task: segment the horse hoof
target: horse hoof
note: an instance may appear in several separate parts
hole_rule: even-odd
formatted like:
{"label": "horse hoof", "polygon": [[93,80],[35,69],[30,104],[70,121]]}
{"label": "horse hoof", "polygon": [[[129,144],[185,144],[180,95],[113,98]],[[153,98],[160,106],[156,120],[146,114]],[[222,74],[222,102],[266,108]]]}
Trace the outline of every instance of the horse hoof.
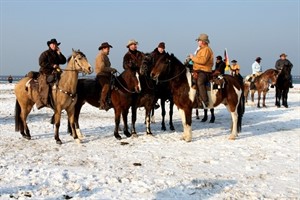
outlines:
{"label": "horse hoof", "polygon": [[31,136],[23,135],[23,139],[24,138],[28,140],[31,140]]}
{"label": "horse hoof", "polygon": [[197,116],[196,119],[200,120],[199,119],[201,118]]}
{"label": "horse hoof", "polygon": [[204,118],[200,121],[202,122],[206,122],[207,120],[207,118]]}
{"label": "horse hoof", "polygon": [[116,136],[115,134],[115,138],[118,140],[121,140],[122,139],[121,136]]}
{"label": "horse hoof", "polygon": [[237,138],[235,136],[231,136],[230,135],[229,140],[235,140]]}
{"label": "horse hoof", "polygon": [[57,144],[61,145],[62,143],[62,141],[61,140],[57,140],[56,143]]}
{"label": "horse hoof", "polygon": [[171,127],[170,125],[170,130],[173,131],[175,131],[175,129],[173,125]]}
{"label": "horse hoof", "polygon": [[187,142],[191,142],[192,138],[191,137],[187,137],[183,136],[179,139],[182,140],[183,140]]}
{"label": "horse hoof", "polygon": [[208,122],[210,123],[214,123],[215,122],[214,118],[212,121],[212,119]]}
{"label": "horse hoof", "polygon": [[128,131],[124,131],[124,135],[127,137],[131,137],[132,133],[131,135]]}
{"label": "horse hoof", "polygon": [[78,145],[79,144],[81,143],[81,140],[78,138],[76,138],[75,141]]}
{"label": "horse hoof", "polygon": [[166,131],[166,127],[162,126],[161,129],[162,131]]}
{"label": "horse hoof", "polygon": [[130,135],[134,138],[137,138],[138,137],[137,133],[133,133]]}

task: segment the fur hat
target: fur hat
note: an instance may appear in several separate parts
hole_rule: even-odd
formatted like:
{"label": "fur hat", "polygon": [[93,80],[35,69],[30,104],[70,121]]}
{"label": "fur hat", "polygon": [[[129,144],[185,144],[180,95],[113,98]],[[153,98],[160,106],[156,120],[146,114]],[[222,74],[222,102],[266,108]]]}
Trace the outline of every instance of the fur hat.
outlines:
{"label": "fur hat", "polygon": [[99,46],[98,50],[102,50],[100,49],[104,48],[108,47],[113,48],[108,42],[105,42],[100,45],[102,46]]}
{"label": "fur hat", "polygon": [[138,42],[136,40],[132,39],[130,40],[129,40],[126,46],[128,49],[130,45],[134,44],[138,45]]}
{"label": "fur hat", "polygon": [[210,42],[208,38],[208,35],[203,33],[201,34],[200,34],[198,38],[197,37],[196,41],[203,41],[207,43],[211,43]]}
{"label": "fur hat", "polygon": [[236,60],[232,60],[231,63],[237,63],[237,61]]}
{"label": "fur hat", "polygon": [[47,41],[47,44],[48,46],[53,43],[54,45],[55,43],[58,47],[61,43],[58,43],[56,39],[52,39],[49,41]]}
{"label": "fur hat", "polygon": [[283,52],[280,56],[280,57],[284,56],[282,57],[286,57],[288,56],[284,53]]}
{"label": "fur hat", "polygon": [[165,49],[165,43],[164,42],[160,42],[158,45],[159,48]]}

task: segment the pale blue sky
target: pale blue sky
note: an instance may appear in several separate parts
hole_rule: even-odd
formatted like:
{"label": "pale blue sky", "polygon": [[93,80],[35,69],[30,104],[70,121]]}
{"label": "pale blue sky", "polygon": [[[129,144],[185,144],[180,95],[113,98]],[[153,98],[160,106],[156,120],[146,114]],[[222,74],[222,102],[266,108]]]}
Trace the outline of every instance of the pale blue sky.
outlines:
{"label": "pale blue sky", "polygon": [[224,54],[224,48],[227,48],[230,60],[236,59],[241,67],[242,75],[251,74],[251,65],[257,56],[261,56],[263,69],[273,68],[276,61],[281,53],[286,53],[289,59],[294,65],[292,73],[300,76],[299,45],[299,0],[279,0],[213,1],[190,1],[145,1],[141,0],[121,1],[108,0],[104,1],[54,0],[50,1],[42,0],[17,1],[13,0],[1,0],[1,31],[0,66],[0,75],[24,75],[29,71],[39,69],[38,60],[41,53],[48,48],[46,42],[52,38],[56,38],[61,43],[60,47],[63,53],[67,58],[71,53],[72,48],[83,50],[93,67],[98,48],[101,43],[107,41],[113,46],[110,55],[112,66],[122,71],[122,59],[127,50],[126,45],[129,39],[136,39],[139,43],[138,50],[145,52],[150,52],[163,40],[166,44],[166,50],[176,55],[182,62],[189,53],[193,53],[197,46],[195,39],[201,33],[208,33],[215,56]]}

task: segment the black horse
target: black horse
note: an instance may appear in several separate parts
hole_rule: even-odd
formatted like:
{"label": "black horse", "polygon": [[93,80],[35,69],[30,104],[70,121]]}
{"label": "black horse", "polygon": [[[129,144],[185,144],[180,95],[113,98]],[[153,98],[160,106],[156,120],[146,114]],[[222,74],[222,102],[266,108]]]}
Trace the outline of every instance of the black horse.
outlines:
{"label": "black horse", "polygon": [[[165,104],[168,100],[169,102],[169,127],[171,131],[175,130],[173,123],[173,109],[174,105],[173,98],[169,84],[169,80],[164,82],[156,82],[153,89],[154,89],[155,97],[155,102],[159,99],[160,99],[161,111],[162,111],[161,116],[162,114],[161,130],[165,131],[166,130],[165,121],[165,117],[166,113]],[[155,64],[152,56],[150,53],[146,53],[144,57],[144,58],[140,71],[141,74],[147,74],[147,77],[153,81],[150,77],[150,73]],[[153,106],[151,115],[153,118],[154,114],[154,108]],[[146,122],[147,124],[147,120],[146,118]]]}
{"label": "black horse", "polygon": [[287,65],[285,65],[282,69],[277,78],[276,84],[275,85],[276,89],[276,93],[275,98],[276,96],[275,104],[278,108],[281,106],[280,102],[282,98],[282,105],[287,108],[288,108],[288,103],[287,103],[289,88],[291,80],[291,67]]}

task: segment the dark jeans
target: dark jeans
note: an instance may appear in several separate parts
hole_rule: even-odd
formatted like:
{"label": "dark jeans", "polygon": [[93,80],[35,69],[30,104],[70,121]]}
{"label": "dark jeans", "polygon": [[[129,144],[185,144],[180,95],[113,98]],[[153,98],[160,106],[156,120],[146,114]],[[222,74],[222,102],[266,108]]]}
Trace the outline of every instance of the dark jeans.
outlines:
{"label": "dark jeans", "polygon": [[209,100],[208,97],[206,88],[206,84],[209,80],[209,73],[207,72],[202,71],[198,71],[197,85],[199,94],[200,95],[200,99],[204,102],[204,104],[208,105]]}

